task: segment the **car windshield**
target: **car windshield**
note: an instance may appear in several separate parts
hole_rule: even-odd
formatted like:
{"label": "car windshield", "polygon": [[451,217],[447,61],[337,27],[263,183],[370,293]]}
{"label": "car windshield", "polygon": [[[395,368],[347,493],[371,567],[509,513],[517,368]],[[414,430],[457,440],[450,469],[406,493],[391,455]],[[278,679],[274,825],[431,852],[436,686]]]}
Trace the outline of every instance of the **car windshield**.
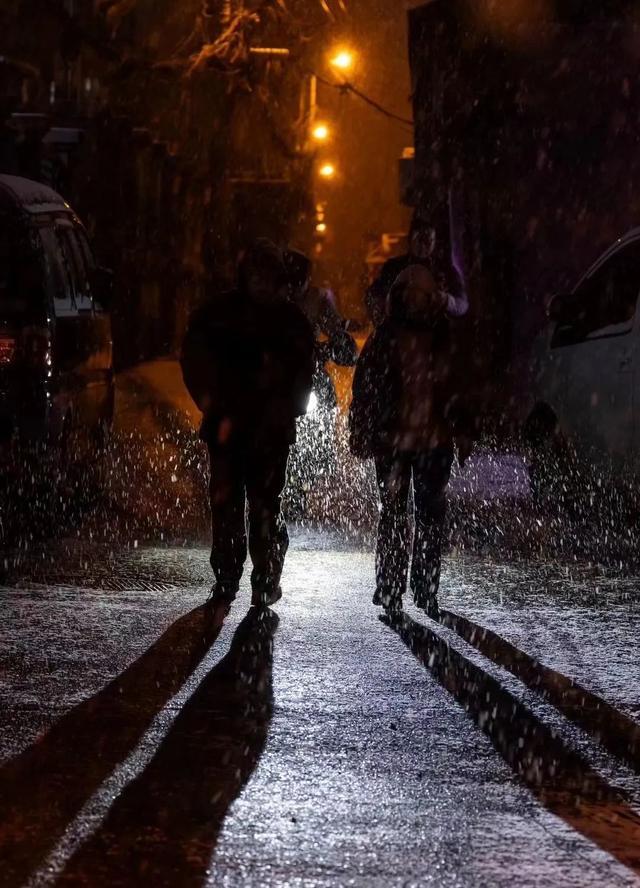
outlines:
{"label": "car windshield", "polygon": [[632,243],[612,256],[579,284],[574,291],[563,299],[559,307],[559,314],[552,340],[552,347],[557,347],[580,344],[589,340],[628,333],[633,323],[640,290],[640,244]]}
{"label": "car windshield", "polygon": [[41,258],[27,232],[21,231],[12,220],[0,217],[0,325],[5,326],[25,323],[44,305],[44,295],[42,277]]}

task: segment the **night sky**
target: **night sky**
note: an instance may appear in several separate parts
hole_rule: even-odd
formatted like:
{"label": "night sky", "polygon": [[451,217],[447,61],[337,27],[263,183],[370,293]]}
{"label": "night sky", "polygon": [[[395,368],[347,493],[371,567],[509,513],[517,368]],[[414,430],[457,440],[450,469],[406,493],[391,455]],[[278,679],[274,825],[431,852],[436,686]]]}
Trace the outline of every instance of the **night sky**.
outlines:
{"label": "night sky", "polygon": [[[336,182],[324,189],[328,201],[327,218],[330,234],[325,253],[327,273],[333,278],[339,267],[343,278],[331,282],[342,285],[341,296],[344,310],[357,309],[359,279],[366,250],[363,241],[369,232],[376,234],[405,229],[410,212],[399,203],[397,163],[404,147],[414,143],[410,129],[390,120],[353,96],[344,96],[322,86],[319,95],[319,115],[326,108],[327,119],[336,126],[335,140],[322,151],[334,157],[340,174]],[[352,78],[355,85],[388,109],[404,117],[411,118],[410,87],[407,44],[406,4],[399,0],[349,0],[350,19],[346,27],[336,28],[336,43],[342,42],[339,35],[359,53],[358,64]]]}

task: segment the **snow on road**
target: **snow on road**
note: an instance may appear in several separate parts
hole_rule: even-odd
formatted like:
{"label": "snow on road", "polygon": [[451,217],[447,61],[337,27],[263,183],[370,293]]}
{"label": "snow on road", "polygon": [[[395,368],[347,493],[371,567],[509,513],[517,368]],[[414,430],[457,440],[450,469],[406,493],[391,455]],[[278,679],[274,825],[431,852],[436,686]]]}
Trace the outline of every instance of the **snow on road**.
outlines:
{"label": "snow on road", "polygon": [[[35,885],[59,879],[61,884],[356,885],[545,885],[592,886],[638,884],[637,778],[632,769],[603,754],[597,743],[514,677],[444,627],[436,627],[413,609],[402,632],[383,625],[371,604],[372,556],[323,535],[296,534],[276,619],[246,620],[249,593],[246,585],[218,637],[199,606],[206,597],[208,567],[203,549],[100,549],[80,544],[64,558],[2,591],[0,715],[1,884],[18,884],[36,870]],[[638,675],[631,644],[637,636],[637,584],[585,570],[574,573],[533,564],[503,565],[467,557],[450,559],[444,579],[443,604],[491,628],[525,652],[573,678],[633,719]],[[544,795],[522,763],[542,748],[559,766]],[[486,726],[487,711],[497,713],[494,733]]]}

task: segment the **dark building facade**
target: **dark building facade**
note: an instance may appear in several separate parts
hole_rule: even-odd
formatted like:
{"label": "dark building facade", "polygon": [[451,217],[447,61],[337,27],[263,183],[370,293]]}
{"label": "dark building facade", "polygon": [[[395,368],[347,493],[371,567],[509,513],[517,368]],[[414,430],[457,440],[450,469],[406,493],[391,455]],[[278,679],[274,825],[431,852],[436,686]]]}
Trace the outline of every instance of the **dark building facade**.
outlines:
{"label": "dark building facade", "polygon": [[113,311],[115,356],[119,366],[177,351],[191,309],[208,286],[225,288],[233,274],[237,254],[258,234],[286,242],[296,231],[299,243],[313,228],[312,175],[300,128],[304,127],[307,84],[289,54],[267,52],[297,46],[295,21],[287,14],[251,15],[254,6],[245,2],[136,0],[20,0],[0,9],[3,45],[0,61],[0,170],[45,182],[61,192],[86,223],[100,261],[114,270],[116,282]]}
{"label": "dark building facade", "polygon": [[422,214],[433,214],[465,270],[472,307],[467,330],[479,376],[493,392],[510,380],[512,393],[527,385],[533,341],[545,325],[547,298],[573,284],[599,254],[617,238],[640,223],[640,84],[636,75],[640,53],[640,16],[637,5],[628,1],[588,3],[569,0],[511,0],[499,4],[485,0],[434,0],[410,12],[410,51],[416,123],[416,176],[413,199]]}

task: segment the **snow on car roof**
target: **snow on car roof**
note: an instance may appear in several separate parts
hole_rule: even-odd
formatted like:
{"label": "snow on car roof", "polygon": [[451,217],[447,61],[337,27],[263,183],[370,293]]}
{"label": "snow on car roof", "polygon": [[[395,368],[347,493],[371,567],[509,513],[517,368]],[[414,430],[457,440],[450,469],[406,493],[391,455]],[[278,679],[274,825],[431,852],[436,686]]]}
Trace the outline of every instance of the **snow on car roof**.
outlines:
{"label": "snow on car roof", "polygon": [[14,203],[31,212],[43,212],[68,208],[67,204],[59,194],[49,187],[41,183],[24,178],[10,175],[0,175],[0,190]]}

